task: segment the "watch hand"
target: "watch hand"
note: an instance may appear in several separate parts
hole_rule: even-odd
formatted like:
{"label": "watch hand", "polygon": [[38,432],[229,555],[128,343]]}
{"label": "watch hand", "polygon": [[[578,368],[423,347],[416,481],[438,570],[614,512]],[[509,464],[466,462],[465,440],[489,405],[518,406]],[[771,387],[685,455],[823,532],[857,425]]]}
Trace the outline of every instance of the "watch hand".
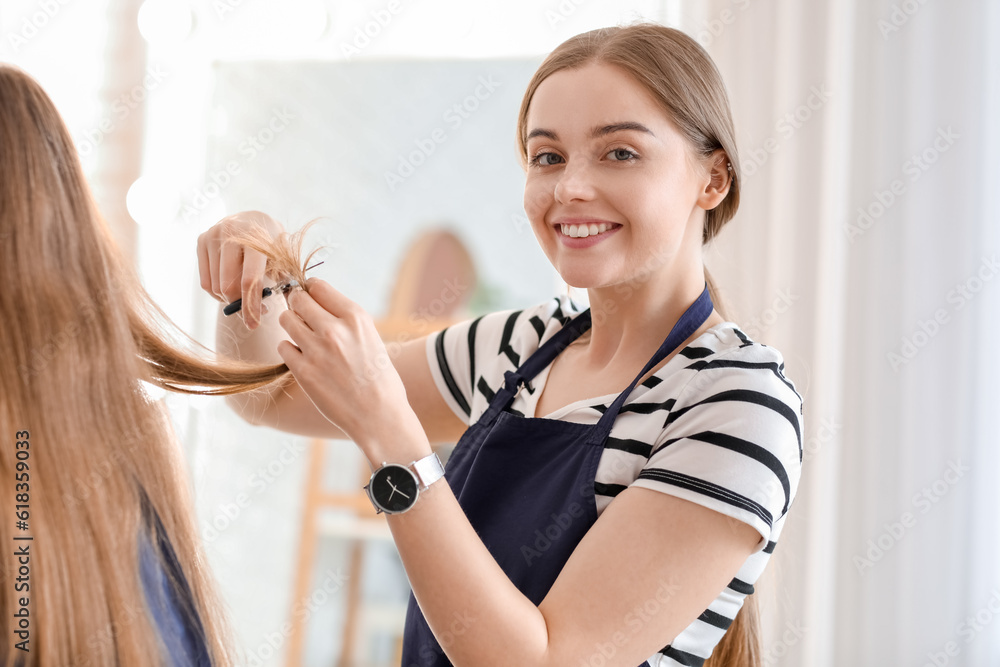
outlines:
{"label": "watch hand", "polygon": [[391,500],[392,496],[397,492],[408,499],[411,497],[401,491],[399,491],[397,487],[391,482],[391,477],[387,476],[386,479],[387,483],[393,488],[393,492],[387,500]]}

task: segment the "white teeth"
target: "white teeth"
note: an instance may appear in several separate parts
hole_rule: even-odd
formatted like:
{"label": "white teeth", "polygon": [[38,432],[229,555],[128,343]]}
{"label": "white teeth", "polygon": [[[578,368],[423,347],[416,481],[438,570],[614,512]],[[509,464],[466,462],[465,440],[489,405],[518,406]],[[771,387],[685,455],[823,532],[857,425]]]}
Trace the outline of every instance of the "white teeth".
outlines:
{"label": "white teeth", "polygon": [[613,226],[608,223],[602,223],[600,224],[592,223],[588,225],[560,225],[560,229],[563,234],[570,237],[579,238],[583,238],[603,233]]}

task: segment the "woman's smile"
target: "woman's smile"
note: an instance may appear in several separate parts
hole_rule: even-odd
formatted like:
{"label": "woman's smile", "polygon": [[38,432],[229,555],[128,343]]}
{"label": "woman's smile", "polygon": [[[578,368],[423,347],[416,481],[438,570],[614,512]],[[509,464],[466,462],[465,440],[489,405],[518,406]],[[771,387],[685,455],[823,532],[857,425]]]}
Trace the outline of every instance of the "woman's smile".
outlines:
{"label": "woman's smile", "polygon": [[563,245],[569,248],[586,248],[594,245],[614,235],[623,226],[617,223],[592,221],[581,220],[583,221],[569,221],[556,223],[554,227]]}

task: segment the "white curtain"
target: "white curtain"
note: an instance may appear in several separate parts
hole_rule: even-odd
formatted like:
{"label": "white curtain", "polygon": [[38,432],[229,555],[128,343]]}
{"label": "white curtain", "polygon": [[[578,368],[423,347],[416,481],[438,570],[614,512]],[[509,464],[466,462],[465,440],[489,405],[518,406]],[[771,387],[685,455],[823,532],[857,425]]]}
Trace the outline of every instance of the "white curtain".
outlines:
{"label": "white curtain", "polygon": [[1000,144],[1000,3],[993,0],[859,0],[791,1],[715,0],[681,10],[681,27],[701,40],[722,70],[734,106],[744,177],[741,211],[709,252],[708,263],[732,305],[730,316],[785,354],[787,372],[805,396],[805,471],[786,528],[760,587],[765,607],[765,665],[843,666],[1000,665],[1000,420],[1000,359],[994,342],[1000,329]]}

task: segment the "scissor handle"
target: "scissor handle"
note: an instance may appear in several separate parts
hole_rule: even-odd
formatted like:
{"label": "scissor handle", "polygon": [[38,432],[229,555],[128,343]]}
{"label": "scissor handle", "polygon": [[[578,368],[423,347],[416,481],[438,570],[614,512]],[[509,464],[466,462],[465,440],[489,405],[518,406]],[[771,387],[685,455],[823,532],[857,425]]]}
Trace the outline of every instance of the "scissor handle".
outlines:
{"label": "scissor handle", "polygon": [[[223,311],[224,315],[228,316],[240,311],[242,307],[242,297],[228,304]],[[263,289],[262,298],[265,298],[272,295],[273,291],[271,287],[267,287]]]}
{"label": "scissor handle", "polygon": [[[299,284],[297,280],[290,280],[288,283],[271,287],[266,287],[263,289],[262,298],[270,297],[275,292],[279,292],[286,293]],[[240,311],[242,307],[242,297],[228,304],[224,309],[224,315],[228,316]],[[324,262],[319,262],[312,267],[317,266]]]}

